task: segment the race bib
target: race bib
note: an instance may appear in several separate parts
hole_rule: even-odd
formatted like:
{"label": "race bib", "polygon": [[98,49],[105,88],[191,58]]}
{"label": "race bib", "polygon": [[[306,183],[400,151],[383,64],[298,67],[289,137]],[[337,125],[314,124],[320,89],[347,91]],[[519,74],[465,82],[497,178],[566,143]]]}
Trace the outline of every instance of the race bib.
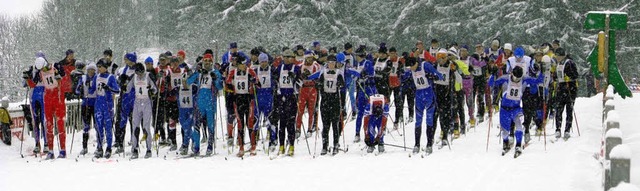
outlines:
{"label": "race bib", "polygon": [[97,91],[96,89],[96,94],[99,96],[105,96],[105,92],[106,92],[103,88],[103,84],[108,84],[108,78],[98,77],[97,77],[96,81]]}
{"label": "race bib", "polygon": [[145,74],[144,80],[139,80],[137,76],[134,77],[134,83],[135,95],[137,99],[148,99],[149,97],[148,90],[147,85],[148,87],[147,78]]}
{"label": "race bib", "polygon": [[325,71],[324,78],[324,91],[328,93],[336,93],[337,91],[337,74],[327,74]]}
{"label": "race bib", "polygon": [[181,108],[193,108],[192,92],[190,88],[186,88],[182,89],[181,87],[179,94],[180,109]]}
{"label": "race bib", "polygon": [[210,89],[212,87],[213,81],[211,76],[207,73],[204,73],[200,74],[200,88],[203,89],[203,88]]}
{"label": "race bib", "polygon": [[181,73],[172,73],[170,79],[171,77],[171,83],[172,87],[176,88],[176,87],[180,88],[182,86],[183,74]]}
{"label": "race bib", "polygon": [[443,85],[449,85],[449,77],[450,79],[449,73],[450,69],[447,67],[443,67],[439,66],[438,65],[437,70],[442,75],[443,79],[435,81],[436,84]]}
{"label": "race bib", "polygon": [[234,79],[235,93],[238,94],[248,94],[249,85],[248,82],[248,73],[247,75],[246,71],[244,75],[238,75],[238,73],[236,73]]}
{"label": "race bib", "polygon": [[471,66],[473,67],[472,75],[477,76],[482,76],[482,67],[475,66]]}
{"label": "race bib", "polygon": [[507,91],[505,92],[506,96],[507,99],[514,100],[521,100],[521,99],[523,92],[523,88],[522,79],[519,83],[518,81],[517,83],[510,80],[509,83]]}
{"label": "race bib", "polygon": [[412,72],[412,76],[415,83],[416,89],[420,90],[425,89],[430,87],[430,86],[425,76],[425,74],[424,70],[419,70],[421,71],[416,71]]}
{"label": "race bib", "polygon": [[56,79],[55,78],[55,74],[53,69],[46,72],[42,72],[42,79],[44,83],[45,88],[48,89],[53,89],[58,87],[58,83]]}
{"label": "race bib", "polygon": [[266,71],[260,71],[260,69],[258,69],[258,75],[261,86],[261,88],[270,88],[271,86],[271,76],[270,69]]}
{"label": "race bib", "polygon": [[279,88],[293,88],[293,82],[291,78],[288,75],[289,70],[284,70],[282,69],[280,73],[279,86]]}
{"label": "race bib", "polygon": [[556,71],[557,79],[558,82],[566,82],[565,77],[565,71],[564,73],[565,64],[560,64],[562,65],[557,65]]}
{"label": "race bib", "polygon": [[398,66],[399,68],[399,63],[397,62],[392,62],[392,64],[390,76],[397,76]]}

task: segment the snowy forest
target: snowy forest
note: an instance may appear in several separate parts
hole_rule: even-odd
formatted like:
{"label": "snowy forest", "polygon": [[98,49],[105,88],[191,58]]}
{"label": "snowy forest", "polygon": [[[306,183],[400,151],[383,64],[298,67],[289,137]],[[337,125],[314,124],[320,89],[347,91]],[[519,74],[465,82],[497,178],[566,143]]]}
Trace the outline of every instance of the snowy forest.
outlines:
{"label": "snowy forest", "polygon": [[640,1],[609,1],[575,0],[570,1],[460,0],[443,1],[423,0],[217,0],[118,0],[104,1],[82,0],[46,0],[40,13],[14,18],[0,14],[0,81],[0,90],[13,101],[23,100],[26,89],[22,85],[21,72],[34,62],[34,53],[40,50],[46,52],[48,61],[53,62],[63,59],[65,50],[72,49],[76,51],[76,59],[84,61],[94,61],[101,56],[104,49],[109,48],[113,50],[116,62],[121,63],[124,52],[137,51],[148,48],[176,51],[183,48],[187,53],[187,59],[193,60],[207,48],[221,52],[226,50],[229,42],[237,42],[240,49],[246,51],[257,46],[264,46],[269,52],[278,53],[282,46],[290,47],[301,44],[307,47],[314,41],[320,41],[324,47],[335,46],[340,50],[345,42],[350,42],[356,45],[365,44],[373,50],[381,41],[398,48],[399,52],[409,51],[417,40],[428,41],[435,37],[443,45],[455,42],[459,44],[472,44],[483,42],[486,46],[494,38],[519,45],[539,44],[558,39],[582,68],[583,73],[587,72],[586,56],[595,44],[597,31],[582,30],[586,12],[607,10],[629,12],[628,30],[618,32],[618,62],[623,76],[628,79],[638,76],[639,67],[634,61],[640,59]]}

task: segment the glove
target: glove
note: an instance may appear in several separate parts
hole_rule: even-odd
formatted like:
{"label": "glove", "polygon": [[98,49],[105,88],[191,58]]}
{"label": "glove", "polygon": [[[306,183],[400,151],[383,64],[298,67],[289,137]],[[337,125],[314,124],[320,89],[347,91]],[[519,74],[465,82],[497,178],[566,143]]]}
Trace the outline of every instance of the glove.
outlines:
{"label": "glove", "polygon": [[295,76],[296,76],[294,72],[290,71],[289,70],[288,75],[291,79],[295,78]]}
{"label": "glove", "polygon": [[380,142],[381,137],[380,136],[376,136],[374,140],[373,145],[378,145]]}
{"label": "glove", "polygon": [[216,81],[217,79],[217,75],[215,73],[211,72],[209,73],[213,81]]}
{"label": "glove", "polygon": [[104,89],[106,91],[107,90],[111,91],[110,87],[106,84],[104,83],[101,84],[102,89]]}
{"label": "glove", "polygon": [[113,64],[111,65],[112,69],[112,72],[110,73],[115,74],[118,67],[118,65],[117,64]]}
{"label": "glove", "polygon": [[28,71],[23,71],[23,75],[22,78],[25,79],[29,79],[30,77],[30,72]]}

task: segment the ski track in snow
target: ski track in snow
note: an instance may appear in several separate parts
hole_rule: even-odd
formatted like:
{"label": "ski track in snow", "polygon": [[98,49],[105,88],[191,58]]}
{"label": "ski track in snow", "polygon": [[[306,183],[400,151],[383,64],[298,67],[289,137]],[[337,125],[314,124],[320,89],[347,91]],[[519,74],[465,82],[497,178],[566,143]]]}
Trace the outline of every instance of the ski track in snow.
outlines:
{"label": "ski track in snow", "polygon": [[[144,159],[145,144],[141,144],[140,159],[129,161],[130,145],[125,148],[127,158],[113,154],[111,162],[92,162],[91,157],[95,149],[95,133],[92,129],[89,144],[89,154],[85,157],[80,156],[75,160],[81,148],[81,132],[76,135],[73,153],[69,154],[67,159],[57,159],[53,161],[41,161],[28,154],[34,144],[32,138],[27,138],[24,147],[24,160],[19,154],[20,141],[14,138],[12,147],[0,145],[0,190],[78,190],[82,189],[101,190],[253,190],[257,188],[270,190],[496,190],[601,190],[602,172],[600,162],[592,156],[599,152],[602,127],[600,123],[601,95],[590,98],[578,98],[576,102],[577,117],[579,121],[581,136],[577,135],[575,121],[572,136],[567,142],[561,140],[551,144],[552,135],[547,137],[547,148],[545,152],[543,139],[533,136],[530,144],[518,159],[513,158],[514,148],[504,156],[500,155],[502,147],[497,132],[498,115],[494,115],[489,144],[489,151],[485,153],[488,119],[453,142],[450,150],[446,147],[438,150],[434,144],[434,153],[421,159],[420,155],[406,156],[411,151],[387,146],[386,153],[376,156],[372,154],[362,156],[362,143],[353,143],[355,120],[349,122],[345,131],[349,152],[331,156],[318,156],[314,160],[309,154],[304,139],[297,140],[295,157],[279,157],[271,161],[263,150],[256,156],[245,155],[244,159],[236,158],[234,153],[228,154],[223,141],[218,139],[216,150],[218,154],[208,158],[194,159],[189,158],[176,160],[177,155],[166,147],[149,159]],[[640,135],[640,130],[631,130],[631,126],[640,120],[632,118],[640,103],[634,98],[623,100],[617,98],[617,110],[625,120],[620,123],[624,134],[623,143],[629,139],[636,161],[632,161],[632,175],[640,170],[637,159],[640,153],[639,139],[633,137]],[[414,144],[414,123],[406,125],[406,144],[410,149]],[[385,142],[403,146],[403,138],[393,131],[395,140],[387,135]],[[547,134],[552,134],[555,128],[552,119],[547,124]],[[421,147],[426,145],[425,127],[423,128]],[[217,121],[216,132],[220,138],[220,121]],[[308,139],[313,154],[314,137]],[[319,136],[317,152],[321,150],[321,139]],[[257,149],[262,150],[261,141],[258,141]],[[638,178],[634,177],[632,183],[638,185]],[[125,141],[129,140],[130,133],[128,129]],[[203,153],[207,144],[202,144],[201,148]],[[302,119],[307,128],[307,119]],[[180,130],[177,141],[181,141]],[[72,144],[68,140],[67,149]],[[387,127],[393,127],[390,121]],[[436,138],[440,133],[438,128]]]}

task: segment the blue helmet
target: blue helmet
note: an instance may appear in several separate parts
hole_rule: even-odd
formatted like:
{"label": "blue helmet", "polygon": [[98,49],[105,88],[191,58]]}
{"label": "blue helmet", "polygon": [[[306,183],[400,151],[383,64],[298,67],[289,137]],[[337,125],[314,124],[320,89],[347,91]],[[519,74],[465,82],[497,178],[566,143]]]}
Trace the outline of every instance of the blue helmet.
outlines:
{"label": "blue helmet", "polygon": [[525,51],[523,47],[519,46],[515,49],[514,54],[514,56],[517,58],[521,58],[525,55]]}
{"label": "blue helmet", "polygon": [[336,61],[340,63],[344,63],[346,59],[346,58],[344,54],[345,53],[338,53],[336,56]]}

